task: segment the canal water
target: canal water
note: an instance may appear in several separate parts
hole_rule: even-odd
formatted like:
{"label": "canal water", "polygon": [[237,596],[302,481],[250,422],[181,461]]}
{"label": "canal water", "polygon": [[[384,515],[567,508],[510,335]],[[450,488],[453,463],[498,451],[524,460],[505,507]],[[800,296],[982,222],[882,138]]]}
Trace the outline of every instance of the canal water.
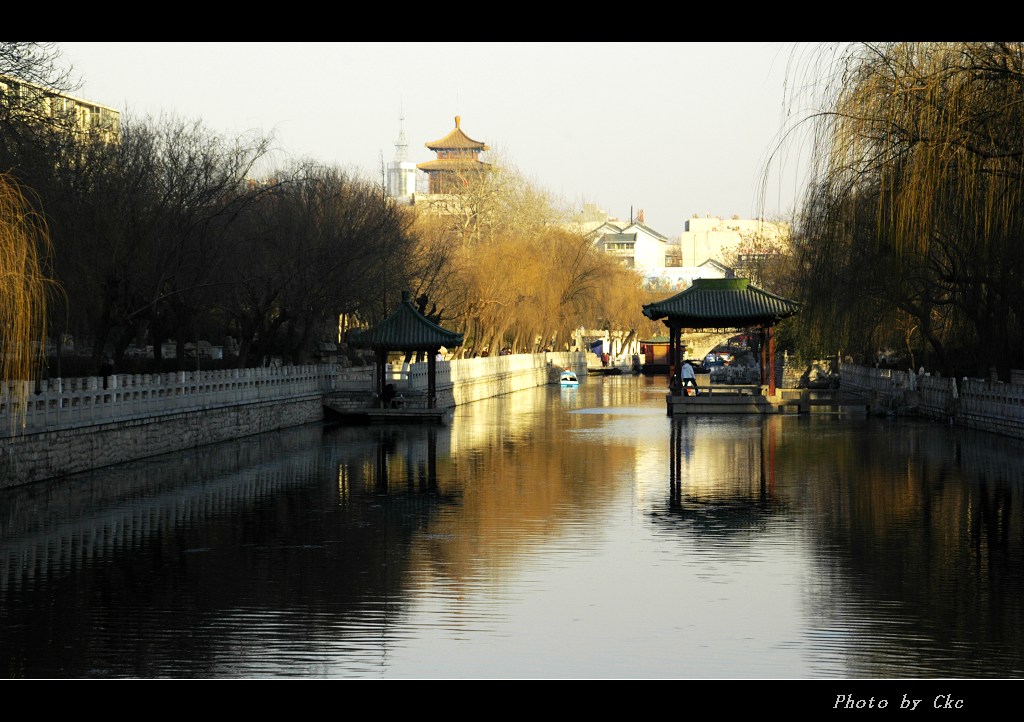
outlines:
{"label": "canal water", "polygon": [[445,426],[302,427],[0,492],[0,660],[5,678],[367,678],[917,679],[1024,677],[1024,457],[1021,441],[917,419],[844,414],[670,418],[665,414],[664,377],[590,377],[577,388],[543,387],[460,406]]}

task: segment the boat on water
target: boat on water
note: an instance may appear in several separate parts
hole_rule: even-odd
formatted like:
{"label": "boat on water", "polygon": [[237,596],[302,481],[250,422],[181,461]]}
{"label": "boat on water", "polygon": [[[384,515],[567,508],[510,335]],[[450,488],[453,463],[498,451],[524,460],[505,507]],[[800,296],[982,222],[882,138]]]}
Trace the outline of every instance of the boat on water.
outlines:
{"label": "boat on water", "polygon": [[562,387],[574,387],[579,385],[579,381],[577,376],[572,370],[565,370],[561,372],[559,382]]}

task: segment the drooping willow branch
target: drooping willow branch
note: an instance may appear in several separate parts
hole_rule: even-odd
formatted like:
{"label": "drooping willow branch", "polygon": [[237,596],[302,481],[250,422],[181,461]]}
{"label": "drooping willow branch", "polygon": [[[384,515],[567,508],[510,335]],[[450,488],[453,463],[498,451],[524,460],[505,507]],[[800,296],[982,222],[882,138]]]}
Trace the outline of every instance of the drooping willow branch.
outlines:
{"label": "drooping willow branch", "polygon": [[47,337],[46,310],[47,294],[52,284],[43,271],[52,249],[46,220],[34,209],[15,179],[7,174],[0,174],[0,380],[7,388],[8,413],[24,427],[29,382],[39,371],[45,358],[45,346]]}

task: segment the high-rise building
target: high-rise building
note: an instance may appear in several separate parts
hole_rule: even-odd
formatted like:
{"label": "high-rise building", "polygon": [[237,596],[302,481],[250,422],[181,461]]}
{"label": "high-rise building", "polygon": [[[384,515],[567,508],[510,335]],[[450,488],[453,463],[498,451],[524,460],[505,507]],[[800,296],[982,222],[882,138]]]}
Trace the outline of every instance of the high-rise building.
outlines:
{"label": "high-rise building", "polygon": [[695,213],[686,223],[685,229],[676,242],[678,246],[679,266],[697,266],[710,259],[732,265],[759,255],[775,252],[789,240],[790,228],[788,223],[761,219],[742,219],[735,215],[728,219],[708,214],[704,219]]}
{"label": "high-rise building", "polygon": [[113,108],[53,90],[9,76],[0,75],[0,105],[9,119],[24,122],[63,122],[82,135],[93,134],[107,141],[116,142],[120,135],[120,113]]}
{"label": "high-rise building", "polygon": [[404,114],[400,118],[400,132],[395,144],[395,151],[394,160],[387,167],[387,192],[389,196],[401,199],[410,199],[417,191],[417,177],[418,173],[416,165],[408,159],[408,150],[404,130]]}

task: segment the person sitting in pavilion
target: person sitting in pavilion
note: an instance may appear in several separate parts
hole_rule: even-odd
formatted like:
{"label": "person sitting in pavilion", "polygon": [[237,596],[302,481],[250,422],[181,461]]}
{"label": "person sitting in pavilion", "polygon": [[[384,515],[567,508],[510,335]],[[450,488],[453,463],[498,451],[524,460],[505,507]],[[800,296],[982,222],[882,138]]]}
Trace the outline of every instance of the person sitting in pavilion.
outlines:
{"label": "person sitting in pavilion", "polygon": [[386,408],[395,406],[396,389],[394,384],[389,383],[384,385],[379,397],[381,408]]}

